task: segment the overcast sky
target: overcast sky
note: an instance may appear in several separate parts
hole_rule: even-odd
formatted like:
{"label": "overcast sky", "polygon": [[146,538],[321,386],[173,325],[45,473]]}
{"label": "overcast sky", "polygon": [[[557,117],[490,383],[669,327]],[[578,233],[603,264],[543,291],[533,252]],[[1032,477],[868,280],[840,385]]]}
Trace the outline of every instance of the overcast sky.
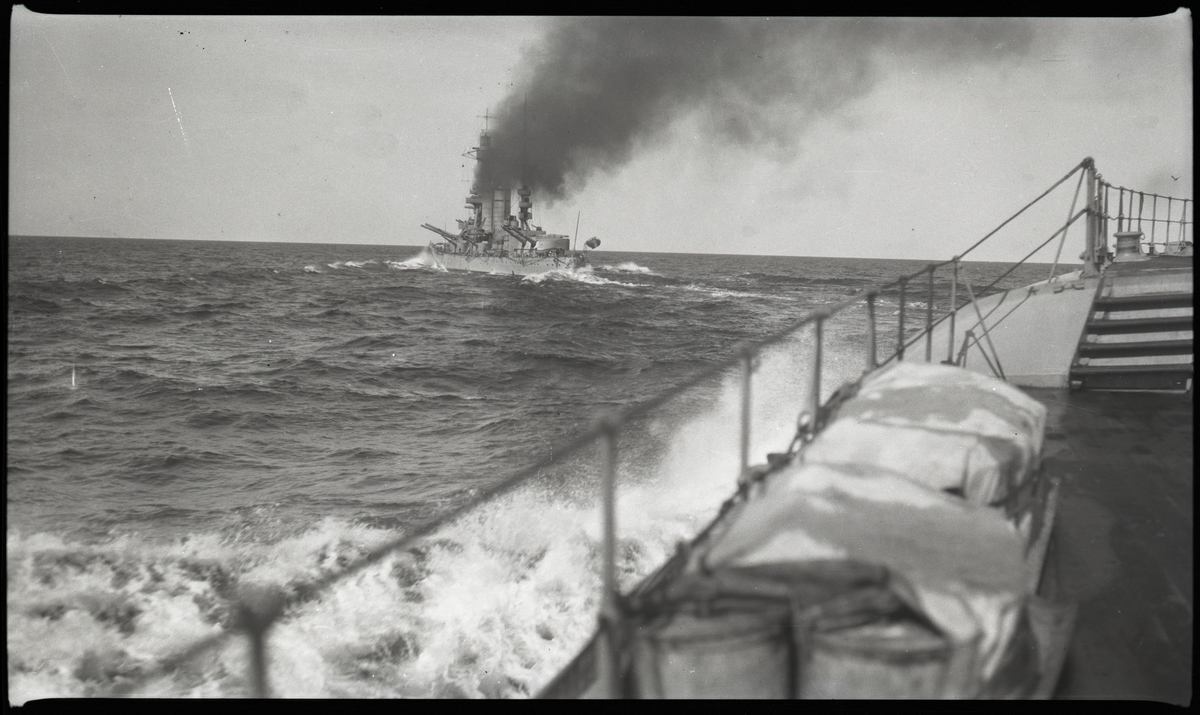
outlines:
{"label": "overcast sky", "polygon": [[[760,60],[787,59],[787,91],[764,100],[753,65],[740,65],[734,84],[691,94],[659,112],[623,154],[571,175],[569,189],[551,206],[535,194],[535,222],[554,232],[594,235],[610,250],[941,259],[962,250],[1090,154],[1105,178],[1119,185],[1190,198],[1193,186],[1191,16],[1182,11],[1164,18],[1011,20],[994,31],[985,25],[966,33],[943,20],[893,20],[856,32],[854,22],[775,20],[755,25],[799,40],[748,51]],[[503,106],[506,96],[528,95],[534,67],[546,72],[548,37],[569,47],[562,21],[538,18],[126,17],[38,15],[16,6],[11,27],[9,230],[11,234],[420,245],[432,238],[421,222],[452,228],[470,186],[473,164],[461,154],[477,143],[485,111]],[[982,259],[1015,260],[1057,227],[1048,225],[977,254]],[[634,91],[603,91],[603,103],[621,110]],[[1065,220],[1073,183],[1052,214]],[[698,37],[689,52],[707,53],[709,37]],[[763,134],[732,131],[745,124],[770,128]],[[570,96],[579,78],[548,94]],[[575,71],[588,73],[587,60],[571,56]]]}

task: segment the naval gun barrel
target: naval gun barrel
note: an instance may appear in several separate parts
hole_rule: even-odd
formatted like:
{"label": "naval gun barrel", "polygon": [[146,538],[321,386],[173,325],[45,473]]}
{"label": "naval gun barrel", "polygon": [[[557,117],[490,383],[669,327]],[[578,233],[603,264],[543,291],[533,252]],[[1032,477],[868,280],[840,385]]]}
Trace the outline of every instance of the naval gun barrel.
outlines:
{"label": "naval gun barrel", "polygon": [[516,238],[520,243],[523,248],[528,244],[532,245],[536,243],[534,240],[526,237],[517,230],[507,226],[502,226],[503,229],[510,235]]}
{"label": "naval gun barrel", "polygon": [[421,225],[422,227],[438,234],[453,244],[457,245],[460,237],[441,229],[426,223]]}

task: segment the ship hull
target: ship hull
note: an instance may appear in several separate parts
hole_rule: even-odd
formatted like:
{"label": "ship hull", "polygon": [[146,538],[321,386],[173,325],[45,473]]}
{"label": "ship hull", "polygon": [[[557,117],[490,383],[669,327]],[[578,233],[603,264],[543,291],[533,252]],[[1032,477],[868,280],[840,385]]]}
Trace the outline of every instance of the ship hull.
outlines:
{"label": "ship hull", "polygon": [[430,252],[436,266],[446,270],[475,272],[505,275],[533,275],[558,270],[578,270],[586,265],[586,257],[580,253],[561,255],[532,255],[528,256],[511,254],[502,256],[474,255],[440,252],[435,250]]}

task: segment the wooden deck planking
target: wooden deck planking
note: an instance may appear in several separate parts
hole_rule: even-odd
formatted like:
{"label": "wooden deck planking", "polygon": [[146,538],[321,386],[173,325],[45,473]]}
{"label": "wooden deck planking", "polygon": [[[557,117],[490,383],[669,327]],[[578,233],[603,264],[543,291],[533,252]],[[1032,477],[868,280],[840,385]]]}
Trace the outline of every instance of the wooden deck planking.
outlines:
{"label": "wooden deck planking", "polygon": [[1055,598],[1079,603],[1074,636],[1055,697],[1076,699],[1103,698],[1150,700],[1185,705],[1192,700],[1193,520],[1193,404],[1187,396],[1144,393],[1083,392],[1043,389],[1026,390],[1049,408],[1044,468],[1064,480],[1051,557],[1055,562]]}

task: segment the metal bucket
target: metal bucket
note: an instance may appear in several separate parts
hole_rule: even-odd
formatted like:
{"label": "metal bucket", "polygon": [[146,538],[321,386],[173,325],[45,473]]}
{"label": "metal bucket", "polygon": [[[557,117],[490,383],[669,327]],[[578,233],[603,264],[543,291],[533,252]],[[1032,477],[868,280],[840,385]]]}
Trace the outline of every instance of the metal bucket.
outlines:
{"label": "metal bucket", "polygon": [[794,670],[789,624],[789,609],[785,605],[767,607],[753,611],[737,611],[705,616],[681,611],[634,628],[633,666],[639,698],[790,698],[792,693],[791,681]]}
{"label": "metal bucket", "polygon": [[798,625],[796,634],[801,654],[798,671],[799,697],[807,699],[908,699],[941,698],[952,651],[950,643],[940,635],[917,623],[909,621],[889,623],[879,621],[860,626],[825,632],[814,631],[806,624]]}

